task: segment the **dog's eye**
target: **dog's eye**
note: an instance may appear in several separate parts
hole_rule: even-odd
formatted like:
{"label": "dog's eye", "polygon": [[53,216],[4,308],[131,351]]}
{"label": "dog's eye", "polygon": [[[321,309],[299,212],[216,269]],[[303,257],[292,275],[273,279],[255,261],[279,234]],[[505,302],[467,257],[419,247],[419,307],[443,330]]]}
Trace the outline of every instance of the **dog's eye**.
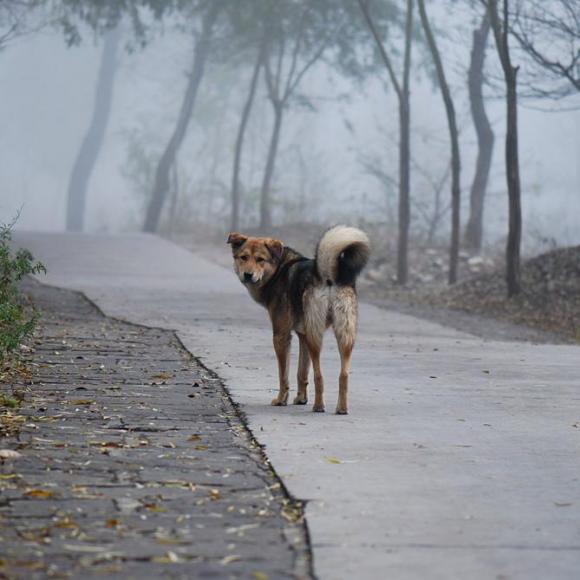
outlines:
{"label": "dog's eye", "polygon": [[257,263],[261,263],[265,261],[265,259],[260,257],[259,256],[256,260]]}
{"label": "dog's eye", "polygon": [[248,260],[248,256],[244,255],[240,257],[241,261],[246,262]]}

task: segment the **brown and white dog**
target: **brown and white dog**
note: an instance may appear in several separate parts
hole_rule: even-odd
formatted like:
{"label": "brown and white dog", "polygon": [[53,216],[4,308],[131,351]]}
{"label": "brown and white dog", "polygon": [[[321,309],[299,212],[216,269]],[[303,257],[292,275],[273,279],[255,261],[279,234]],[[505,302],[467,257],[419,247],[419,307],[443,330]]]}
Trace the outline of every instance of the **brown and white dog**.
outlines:
{"label": "brown and white dog", "polygon": [[232,247],[235,272],[254,300],[267,309],[272,322],[274,348],[277,356],[279,376],[279,394],[271,403],[278,406],[287,404],[289,393],[289,357],[292,330],[298,335],[300,346],[297,380],[298,391],[293,404],[306,404],[308,400],[307,389],[310,364],[314,367],[315,397],[313,411],[324,412],[324,386],[320,363],[320,356],[325,330],[332,325],[338,345],[341,361],[337,414],[346,414],[348,410],[347,397],[351,355],[356,338],[357,310],[356,279],[369,259],[370,247],[368,236],[359,229],[340,225],[327,230],[318,243],[314,259],[308,259],[276,239],[251,237],[238,233],[231,233],[227,241]]}

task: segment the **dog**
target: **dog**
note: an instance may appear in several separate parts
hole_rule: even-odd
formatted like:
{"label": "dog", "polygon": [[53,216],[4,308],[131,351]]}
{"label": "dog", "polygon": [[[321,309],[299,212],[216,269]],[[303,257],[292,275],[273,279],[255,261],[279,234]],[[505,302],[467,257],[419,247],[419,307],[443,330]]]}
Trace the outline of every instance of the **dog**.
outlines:
{"label": "dog", "polygon": [[279,380],[279,393],[271,403],[274,407],[286,405],[289,397],[289,359],[292,330],[298,335],[300,346],[297,378],[298,388],[294,404],[303,405],[308,402],[307,386],[311,363],[314,370],[315,396],[313,412],[325,412],[324,383],[320,363],[320,357],[324,332],[332,325],[337,342],[341,361],[337,414],[348,414],[348,386],[351,358],[356,336],[358,306],[356,288],[356,279],[370,258],[370,245],[368,237],[361,229],[340,225],[328,229],[318,242],[314,259],[307,258],[277,239],[252,237],[235,232],[230,233],[226,243],[231,245],[234,261],[234,270],[252,298],[267,309],[272,323],[274,349],[277,357]]}

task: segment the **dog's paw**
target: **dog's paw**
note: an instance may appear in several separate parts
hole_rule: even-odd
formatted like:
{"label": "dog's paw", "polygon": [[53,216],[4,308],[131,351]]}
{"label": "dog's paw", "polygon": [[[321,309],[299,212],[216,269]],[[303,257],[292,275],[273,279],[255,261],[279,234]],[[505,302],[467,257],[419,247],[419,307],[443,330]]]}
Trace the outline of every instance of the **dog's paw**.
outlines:
{"label": "dog's paw", "polygon": [[306,397],[298,395],[294,398],[293,403],[295,405],[306,405],[308,401],[307,397]]}
{"label": "dog's paw", "polygon": [[325,408],[324,405],[314,405],[313,408],[313,412],[321,413],[325,412]]}
{"label": "dog's paw", "polygon": [[337,407],[335,413],[338,415],[346,415],[348,414],[348,410],[346,407],[342,408],[341,407]]}
{"label": "dog's paw", "polygon": [[271,401],[271,405],[274,406],[286,406],[287,404],[287,400],[283,399],[282,400],[277,397]]}

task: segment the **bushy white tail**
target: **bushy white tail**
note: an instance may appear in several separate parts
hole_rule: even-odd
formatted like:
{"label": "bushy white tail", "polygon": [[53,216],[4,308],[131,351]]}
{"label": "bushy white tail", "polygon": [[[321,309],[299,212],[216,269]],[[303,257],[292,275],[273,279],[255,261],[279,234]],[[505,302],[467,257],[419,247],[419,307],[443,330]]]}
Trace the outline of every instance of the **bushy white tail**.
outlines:
{"label": "bushy white tail", "polygon": [[338,225],[327,230],[323,235],[318,244],[315,257],[318,272],[324,282],[339,285],[352,285],[368,261],[370,253],[370,243],[367,234],[356,228],[342,225]]}

